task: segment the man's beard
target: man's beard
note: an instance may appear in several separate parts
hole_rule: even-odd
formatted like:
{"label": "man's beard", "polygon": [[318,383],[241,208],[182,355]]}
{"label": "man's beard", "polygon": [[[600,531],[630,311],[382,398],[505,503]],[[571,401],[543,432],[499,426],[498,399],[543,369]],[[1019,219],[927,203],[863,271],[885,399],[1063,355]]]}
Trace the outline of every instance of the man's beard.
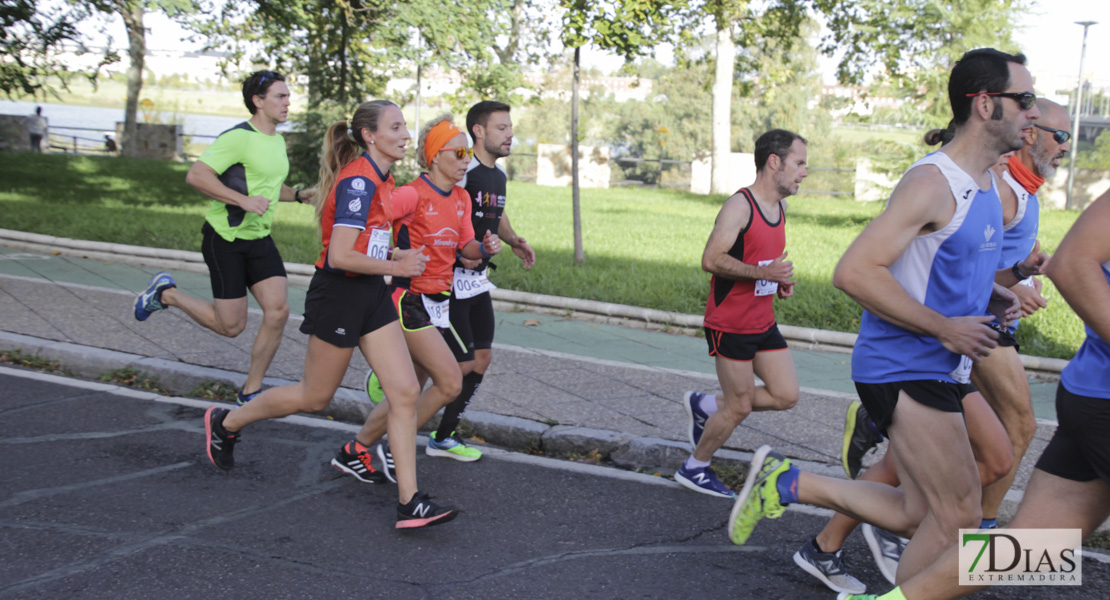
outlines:
{"label": "man's beard", "polygon": [[1051,179],[1056,172],[1057,168],[1052,165],[1053,160],[1057,157],[1041,152],[1042,148],[1037,147],[1033,155],[1033,162],[1038,171],[1040,176],[1045,179]]}

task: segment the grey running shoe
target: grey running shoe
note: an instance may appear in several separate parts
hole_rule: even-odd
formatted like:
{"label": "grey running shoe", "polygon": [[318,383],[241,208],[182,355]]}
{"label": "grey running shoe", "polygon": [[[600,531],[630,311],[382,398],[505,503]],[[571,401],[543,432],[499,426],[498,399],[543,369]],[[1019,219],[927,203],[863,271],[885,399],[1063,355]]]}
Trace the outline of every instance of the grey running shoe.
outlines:
{"label": "grey running shoe", "polygon": [[818,579],[830,589],[836,592],[855,594],[861,594],[866,592],[866,586],[845,570],[842,554],[842,549],[834,553],[821,552],[817,549],[815,538],[805,542],[801,548],[793,555],[794,562],[805,571]]}
{"label": "grey running shoe", "polygon": [[848,476],[853,479],[857,478],[861,470],[863,457],[880,443],[883,439],[860,401],[856,400],[850,404],[846,416],[842,448],[842,463]]}
{"label": "grey running shoe", "polygon": [[382,463],[381,473],[392,483],[396,483],[395,468],[394,460],[389,448],[388,441],[381,441],[377,447],[377,454]]}
{"label": "grey running shoe", "polygon": [[890,583],[894,584],[898,564],[908,540],[883,529],[865,523],[862,528],[862,532],[880,571]]}

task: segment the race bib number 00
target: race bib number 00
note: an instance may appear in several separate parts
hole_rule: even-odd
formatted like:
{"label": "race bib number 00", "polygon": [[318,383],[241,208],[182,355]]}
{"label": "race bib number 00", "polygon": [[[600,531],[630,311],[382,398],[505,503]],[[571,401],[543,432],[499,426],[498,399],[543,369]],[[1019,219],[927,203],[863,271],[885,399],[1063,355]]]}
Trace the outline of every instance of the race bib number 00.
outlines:
{"label": "race bib number 00", "polygon": [[[756,296],[763,296],[772,295],[776,293],[778,289],[778,283],[776,282],[765,280],[757,280],[755,285],[754,294]],[[758,266],[765,266],[773,262],[773,260],[764,260],[758,262]]]}
{"label": "race bib number 00", "polygon": [[373,229],[370,233],[370,238],[367,247],[366,253],[371,258],[382,260],[388,260],[388,252],[391,239],[391,231],[388,229]]}
{"label": "race bib number 00", "polygon": [[489,291],[497,287],[488,280],[488,269],[477,271],[461,268],[455,268],[454,273],[453,289],[455,297],[459,299],[467,299]]}
{"label": "race bib number 00", "polygon": [[438,302],[423,294],[422,298],[423,304],[430,318],[432,325],[438,328],[443,329],[450,328],[449,307],[449,297],[443,296],[444,300]]}

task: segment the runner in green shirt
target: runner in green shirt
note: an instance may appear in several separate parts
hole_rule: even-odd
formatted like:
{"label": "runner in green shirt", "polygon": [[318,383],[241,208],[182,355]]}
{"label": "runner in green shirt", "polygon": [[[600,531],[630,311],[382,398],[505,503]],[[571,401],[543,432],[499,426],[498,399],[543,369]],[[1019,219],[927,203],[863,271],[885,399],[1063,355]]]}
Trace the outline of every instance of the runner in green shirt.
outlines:
{"label": "runner in green shirt", "polygon": [[172,277],[166,272],[155,273],[148,287],[135,301],[135,317],[142,322],[154,312],[173,306],[179,308],[198,323],[222,335],[235,338],[245,329],[248,313],[247,290],[252,293],[263,312],[262,322],[253,345],[247,378],[237,400],[242,405],[260,392],[264,376],[279,346],[288,316],[287,279],[282,259],[270,235],[276,201],[309,202],[315,190],[296,190],[284,184],[289,167],[284,139],[276,131],[277,125],[287,120],[290,94],[283,75],[266,70],[253,73],[242,85],[244,102],[252,118],[222,133],[191,168],[185,181],[212,200],[202,231],[202,252],[209,269],[214,301],[210,302],[190,296],[177,289]]}

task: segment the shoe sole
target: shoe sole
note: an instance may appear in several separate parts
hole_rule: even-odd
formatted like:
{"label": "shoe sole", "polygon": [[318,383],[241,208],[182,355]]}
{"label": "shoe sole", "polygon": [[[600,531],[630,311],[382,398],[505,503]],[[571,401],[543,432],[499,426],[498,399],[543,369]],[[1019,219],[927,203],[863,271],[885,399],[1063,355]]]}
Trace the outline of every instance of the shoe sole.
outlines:
{"label": "shoe sole", "polygon": [[383,447],[380,443],[377,448],[376,452],[383,465],[381,472],[392,483],[397,483],[395,476],[393,474],[394,469],[388,468],[389,459],[388,461]]}
{"label": "shoe sole", "polygon": [[689,420],[688,434],[692,449],[696,449],[697,443],[695,439],[694,431],[696,427],[696,422],[690,402],[694,391],[689,391],[684,394],[683,403],[684,408],[688,416]]}
{"label": "shoe sole", "polygon": [[474,462],[480,459],[481,455],[474,457],[463,456],[452,453],[448,450],[444,450],[433,448],[430,444],[425,447],[426,456],[450,458],[462,462]]}
{"label": "shoe sole", "polygon": [[223,470],[227,471],[231,469],[231,467],[225,467],[217,463],[212,454],[212,447],[211,440],[213,435],[212,422],[212,414],[220,407],[213,406],[208,408],[205,414],[206,446],[206,452],[212,464]]}
{"label": "shoe sole", "polygon": [[732,499],[736,494],[725,495],[702,488],[695,483],[676,472],[674,476],[674,480],[690,490],[714,497],[727,498]]}
{"label": "shoe sole", "polygon": [[866,587],[859,589],[849,589],[839,585],[830,580],[823,572],[811,563],[803,558],[800,551],[796,551],[793,557],[794,562],[803,570],[810,574],[826,585],[830,589],[836,592],[850,594],[864,594],[866,591]]}
{"label": "shoe sole", "polygon": [[732,539],[732,530],[743,505],[745,501],[750,495],[767,456],[771,451],[771,447],[767,445],[763,445],[754,453],[744,485],[741,490],[736,496],[733,508],[730,513],[727,530],[731,542]]}
{"label": "shoe sole", "polygon": [[407,519],[396,522],[396,529],[413,529],[433,526],[449,522],[458,516],[459,510],[451,510],[450,512],[424,519]]}
{"label": "shoe sole", "polygon": [[889,573],[886,564],[887,560],[885,556],[882,552],[882,544],[874,530],[873,526],[866,524],[862,527],[863,535],[871,552],[877,567],[883,576],[893,585],[895,581],[896,573]]}
{"label": "shoe sole", "polygon": [[368,479],[363,477],[359,473],[348,467],[341,462],[334,458],[330,461],[332,466],[343,473],[349,475],[362,482],[370,484],[378,484],[385,482],[381,479]]}
{"label": "shoe sole", "polygon": [[851,479],[855,479],[849,467],[848,455],[851,444],[851,440],[855,430],[856,419],[861,402],[857,400],[851,403],[845,417],[845,425],[842,443],[842,465],[847,475]]}

